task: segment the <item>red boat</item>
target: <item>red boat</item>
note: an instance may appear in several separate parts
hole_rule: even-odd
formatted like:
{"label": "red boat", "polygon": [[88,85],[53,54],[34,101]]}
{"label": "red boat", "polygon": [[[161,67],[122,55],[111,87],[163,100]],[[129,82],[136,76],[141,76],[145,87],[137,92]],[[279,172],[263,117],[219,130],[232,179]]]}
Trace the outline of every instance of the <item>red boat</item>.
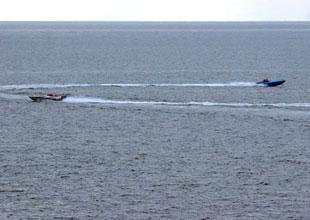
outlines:
{"label": "red boat", "polygon": [[60,95],[55,93],[49,93],[51,94],[40,96],[29,96],[30,99],[35,102],[39,102],[43,100],[61,101],[68,96],[64,95]]}

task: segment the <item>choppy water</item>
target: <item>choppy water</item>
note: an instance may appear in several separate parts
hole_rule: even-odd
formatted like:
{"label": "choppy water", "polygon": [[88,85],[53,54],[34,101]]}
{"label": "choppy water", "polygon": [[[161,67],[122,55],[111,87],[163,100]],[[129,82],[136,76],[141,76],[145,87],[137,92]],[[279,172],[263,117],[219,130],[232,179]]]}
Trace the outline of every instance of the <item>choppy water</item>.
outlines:
{"label": "choppy water", "polygon": [[[68,23],[11,23],[1,22],[0,30],[0,219],[307,219],[310,215],[310,179],[310,113],[309,60],[310,52],[310,23]],[[38,103],[31,102],[28,96],[45,94],[52,91],[67,94],[67,98],[60,102],[43,101]],[[258,86],[255,82],[267,77],[273,79],[286,79],[286,84],[273,88]]]}

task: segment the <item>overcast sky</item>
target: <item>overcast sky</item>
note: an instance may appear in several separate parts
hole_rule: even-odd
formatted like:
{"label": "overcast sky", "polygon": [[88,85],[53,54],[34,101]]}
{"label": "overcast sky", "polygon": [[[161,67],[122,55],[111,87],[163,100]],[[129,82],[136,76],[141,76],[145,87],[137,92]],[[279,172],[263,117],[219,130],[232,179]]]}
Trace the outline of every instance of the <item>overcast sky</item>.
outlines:
{"label": "overcast sky", "polygon": [[88,20],[109,21],[301,21],[310,20],[310,0],[0,0],[0,21],[19,20],[19,21],[28,20],[49,20],[54,21],[69,20],[90,21]]}

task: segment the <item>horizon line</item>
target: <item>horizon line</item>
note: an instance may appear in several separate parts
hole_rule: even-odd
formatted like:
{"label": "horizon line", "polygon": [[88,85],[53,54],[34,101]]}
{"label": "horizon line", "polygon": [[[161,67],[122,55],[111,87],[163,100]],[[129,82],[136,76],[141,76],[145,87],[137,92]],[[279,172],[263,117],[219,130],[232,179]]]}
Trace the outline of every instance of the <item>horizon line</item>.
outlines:
{"label": "horizon line", "polygon": [[199,20],[201,21],[195,20],[0,20],[0,23],[19,22],[39,22],[37,23],[43,22],[41,23],[46,22],[46,23],[51,22],[73,22],[71,23],[78,22],[82,23],[85,22],[94,22],[98,23],[100,22],[104,23],[105,22],[114,23],[112,22],[119,23],[169,23],[181,23],[179,22],[186,23],[276,23],[274,22],[280,23],[280,22],[284,23],[288,23],[293,22],[291,23],[296,23],[300,22],[301,23],[310,22],[310,20],[226,20],[228,21],[222,20]]}

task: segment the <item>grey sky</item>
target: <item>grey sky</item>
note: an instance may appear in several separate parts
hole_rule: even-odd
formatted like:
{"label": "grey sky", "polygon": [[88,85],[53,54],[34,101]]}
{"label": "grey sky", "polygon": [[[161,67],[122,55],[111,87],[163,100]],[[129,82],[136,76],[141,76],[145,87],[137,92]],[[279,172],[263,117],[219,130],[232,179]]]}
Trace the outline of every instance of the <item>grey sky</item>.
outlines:
{"label": "grey sky", "polygon": [[0,20],[4,21],[11,20],[79,20],[126,21],[301,21],[310,20],[310,0],[0,0]]}

